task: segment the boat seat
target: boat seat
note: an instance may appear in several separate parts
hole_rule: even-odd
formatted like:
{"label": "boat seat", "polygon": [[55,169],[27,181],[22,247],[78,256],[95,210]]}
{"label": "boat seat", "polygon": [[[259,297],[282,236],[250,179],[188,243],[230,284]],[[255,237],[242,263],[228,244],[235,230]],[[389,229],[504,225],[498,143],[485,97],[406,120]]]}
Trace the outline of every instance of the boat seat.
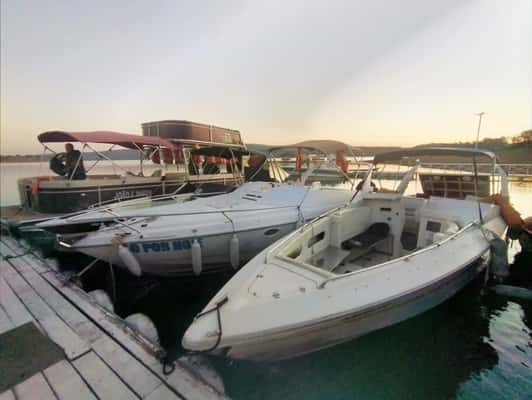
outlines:
{"label": "boat seat", "polygon": [[322,269],[329,271],[334,270],[351,252],[332,246],[327,247],[327,248],[311,257],[309,261],[310,264]]}
{"label": "boat seat", "polygon": [[[389,225],[385,223],[373,223],[366,231],[347,240],[342,243],[342,248],[350,253],[349,254],[347,262],[351,264],[361,257],[369,253],[379,245],[386,242],[391,238]],[[334,267],[330,272],[337,272]]]}
{"label": "boat seat", "polygon": [[347,240],[342,243],[342,248],[345,250],[351,250],[357,248],[364,248],[373,247],[383,240],[387,238],[389,233],[390,229],[389,225],[385,223],[379,222],[371,225],[366,231],[351,238]]}

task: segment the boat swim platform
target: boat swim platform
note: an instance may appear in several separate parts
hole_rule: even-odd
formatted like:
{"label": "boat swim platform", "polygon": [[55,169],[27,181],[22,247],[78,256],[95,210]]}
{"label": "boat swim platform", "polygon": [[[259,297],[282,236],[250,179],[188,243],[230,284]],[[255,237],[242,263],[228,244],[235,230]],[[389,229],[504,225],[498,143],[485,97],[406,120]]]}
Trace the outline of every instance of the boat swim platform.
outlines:
{"label": "boat swim platform", "polygon": [[[53,263],[42,259],[24,249],[19,242],[9,236],[1,236],[0,249],[2,256],[0,263],[0,400],[52,399],[225,399],[223,388],[211,386],[203,377],[201,371],[195,369],[195,364],[178,360],[173,371],[167,375],[163,371],[161,360],[162,348],[131,329],[121,318],[95,303],[90,296],[79,287],[68,281]],[[51,364],[32,371],[31,368],[43,363],[43,359],[50,359]],[[19,379],[6,388],[9,374]],[[2,343],[14,344],[19,341],[20,345],[2,349]],[[23,371],[8,371],[18,367]],[[46,341],[44,347],[37,342]],[[31,338],[24,343],[24,336]],[[18,362],[9,363],[14,357]],[[42,348],[48,349],[43,353]]]}

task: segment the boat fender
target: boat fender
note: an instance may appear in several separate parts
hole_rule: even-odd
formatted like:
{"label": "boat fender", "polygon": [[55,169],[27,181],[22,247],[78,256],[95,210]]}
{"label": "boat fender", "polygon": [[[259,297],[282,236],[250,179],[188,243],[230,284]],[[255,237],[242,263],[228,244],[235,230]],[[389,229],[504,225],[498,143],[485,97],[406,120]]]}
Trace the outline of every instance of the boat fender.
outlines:
{"label": "boat fender", "polygon": [[148,339],[154,343],[159,344],[160,342],[158,332],[155,325],[149,317],[141,313],[132,314],[125,318],[124,322],[132,329]]}
{"label": "boat fender", "polygon": [[202,253],[200,244],[197,239],[194,239],[191,246],[192,265],[194,274],[197,276],[201,274],[202,270]]}
{"label": "boat fender", "polygon": [[231,266],[235,269],[239,268],[240,263],[239,244],[239,240],[237,235],[235,234],[234,233],[230,241],[230,260]]}
{"label": "boat fender", "polygon": [[525,300],[532,300],[532,290],[522,287],[507,285],[500,284],[492,287],[492,290],[496,293],[500,295],[517,298]]}
{"label": "boat fender", "polygon": [[499,280],[503,280],[505,278],[509,275],[509,269],[507,255],[507,245],[505,241],[499,237],[495,237],[490,240],[491,260],[490,270],[495,278]]}
{"label": "boat fender", "polygon": [[123,245],[118,245],[118,254],[120,258],[130,272],[135,276],[142,276],[142,271],[139,262],[127,247]]}
{"label": "boat fender", "polygon": [[109,312],[114,313],[114,307],[112,302],[109,296],[104,290],[98,289],[90,292],[88,292],[89,296],[95,301],[95,303],[99,305]]}

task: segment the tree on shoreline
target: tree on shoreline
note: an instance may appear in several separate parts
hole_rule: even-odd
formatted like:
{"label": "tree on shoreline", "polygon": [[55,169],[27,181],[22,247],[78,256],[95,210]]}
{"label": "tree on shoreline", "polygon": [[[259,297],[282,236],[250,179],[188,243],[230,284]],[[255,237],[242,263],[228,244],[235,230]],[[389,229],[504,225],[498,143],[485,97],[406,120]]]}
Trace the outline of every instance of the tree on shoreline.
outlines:
{"label": "tree on shoreline", "polygon": [[519,135],[513,137],[512,139],[512,143],[515,144],[520,145],[524,145],[528,148],[532,147],[532,129],[531,129],[524,131]]}

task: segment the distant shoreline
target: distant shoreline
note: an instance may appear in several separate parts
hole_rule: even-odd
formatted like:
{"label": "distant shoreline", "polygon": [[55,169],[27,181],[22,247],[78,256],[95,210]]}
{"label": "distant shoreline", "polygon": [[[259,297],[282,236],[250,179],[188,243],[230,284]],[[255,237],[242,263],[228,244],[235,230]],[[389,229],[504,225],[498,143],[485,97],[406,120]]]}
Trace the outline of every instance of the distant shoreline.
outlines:
{"label": "distant shoreline", "polygon": [[[517,145],[513,145],[509,144],[501,148],[489,148],[492,146],[482,146],[481,142],[480,147],[495,152],[501,163],[512,164],[523,163],[532,164],[532,148],[525,144]],[[0,155],[0,164],[15,163],[48,162],[52,157],[51,153],[42,155]],[[353,148],[355,154],[365,156],[373,156],[379,153],[401,149],[401,147],[393,146],[358,146]],[[113,160],[121,160],[138,161],[138,152],[129,150],[117,150],[113,152],[114,155]],[[417,146],[415,147],[423,147],[433,145],[455,147],[473,147],[468,143],[458,144],[433,144]],[[252,150],[269,148],[272,146],[260,144],[249,144],[248,148]],[[83,158],[89,161],[98,159],[96,154],[92,155],[86,154]]]}

